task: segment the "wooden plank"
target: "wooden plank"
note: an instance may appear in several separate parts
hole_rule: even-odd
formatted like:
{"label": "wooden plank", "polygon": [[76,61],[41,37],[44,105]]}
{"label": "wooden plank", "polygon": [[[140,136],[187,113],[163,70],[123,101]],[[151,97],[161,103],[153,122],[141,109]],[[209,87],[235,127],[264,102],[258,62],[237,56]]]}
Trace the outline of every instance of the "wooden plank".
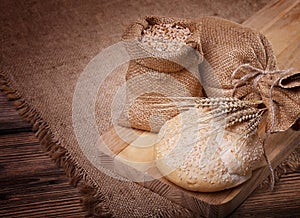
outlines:
{"label": "wooden plank", "polygon": [[[300,18],[299,20],[300,14],[300,2],[298,1],[299,3],[289,11],[289,13],[284,16],[271,26],[263,32],[266,36],[271,42],[272,43],[275,54],[278,55],[282,53],[287,47],[291,46],[292,42],[293,42],[299,38],[300,32]],[[294,44],[294,46],[296,46],[297,47],[298,46]]]}
{"label": "wooden plank", "polygon": [[[269,169],[265,166],[255,171],[250,180],[238,187],[220,192],[214,193],[201,193],[186,191],[163,178],[152,180],[147,177],[147,180],[139,182],[144,186],[157,193],[191,210],[200,215],[213,217],[220,216],[224,216],[229,214],[249,196],[254,190],[269,174]],[[300,27],[299,23],[300,13],[299,1],[275,1],[259,13],[257,17],[249,20],[246,24],[253,27],[257,24],[257,28],[265,33],[274,45],[275,52],[279,57],[279,62],[284,63],[285,68],[298,65],[297,58],[292,59],[287,57],[298,53],[297,49],[292,49],[299,46],[299,40],[298,42]],[[269,139],[266,146],[266,152],[274,168],[290,154],[299,145],[300,132],[289,130],[285,132],[273,135]],[[120,139],[114,139],[115,147],[122,147],[122,150],[119,152],[114,161],[122,161],[123,163],[138,169],[134,164],[128,164],[128,161],[136,162],[138,152],[131,148],[130,142],[125,149],[122,141],[124,138],[121,133]],[[156,178],[159,174],[158,170],[152,167],[147,169],[145,167],[141,172]],[[149,156],[145,160],[149,161],[153,155],[153,150],[149,149]],[[263,26],[258,25],[263,21],[266,21]],[[126,161],[120,158],[126,156]],[[127,173],[130,175],[137,175],[132,173]],[[124,152],[129,151],[129,155]],[[139,162],[144,162],[139,158]],[[288,63],[284,60],[290,60]],[[103,134],[103,138],[107,137]],[[126,170],[130,170],[129,166]]]}
{"label": "wooden plank", "polygon": [[235,211],[230,217],[234,218],[237,217],[249,217],[251,216],[264,217],[268,214],[268,217],[300,217],[300,204],[299,206],[300,198],[300,188],[299,184],[300,178],[300,168],[296,172],[283,175],[279,182],[276,185],[274,191],[267,190],[263,189],[257,190],[239,207]]}
{"label": "wooden plank", "polygon": [[3,134],[14,132],[27,131],[31,131],[31,127],[29,123],[25,122],[18,114],[14,107],[14,103],[11,101],[7,101],[7,100],[3,92],[0,91],[0,133]]}
{"label": "wooden plank", "polygon": [[[141,174],[148,174],[144,181],[138,182],[147,188],[193,211],[204,216],[224,216],[230,213],[242,202],[247,198],[269,173],[269,169],[265,167],[256,170],[250,180],[240,186],[232,189],[214,193],[198,193],[185,190],[177,186],[163,178],[159,178],[159,173],[156,169],[144,167],[145,168],[139,168],[142,162],[148,162],[151,167],[154,163],[154,159],[150,159],[154,157],[153,150],[149,147],[147,151],[148,155],[144,156],[129,146],[121,152],[115,157],[114,162],[115,165],[121,165],[117,162],[121,161],[125,165],[129,166],[120,168],[120,173],[124,174],[124,170],[126,170],[128,175],[143,178],[143,176],[136,173],[136,170],[131,170],[130,166],[136,169],[142,169]],[[285,159],[287,155],[293,151],[296,147],[300,145],[299,139],[300,133],[289,129],[287,132],[272,135],[267,142],[266,147],[266,151],[273,167],[276,167],[279,163]],[[116,144],[112,147],[124,147],[124,136],[128,134],[128,128],[123,127],[125,135],[123,136],[122,133],[122,127],[119,127],[119,137],[113,140]],[[132,151],[129,155],[121,155],[127,149]],[[103,135],[103,139],[112,135],[108,133]],[[143,133],[149,134],[150,138],[154,133]],[[151,176],[158,179],[151,179]],[[136,144],[132,147],[137,147],[137,142]],[[148,146],[150,146],[152,142],[150,142]],[[122,159],[126,156],[126,160]],[[146,158],[143,161],[142,158]]]}
{"label": "wooden plank", "polygon": [[259,31],[264,32],[275,23],[284,16],[289,13],[289,11],[295,7],[300,1],[298,0],[273,0],[263,8],[248,19],[242,24],[249,27],[250,27]]}
{"label": "wooden plank", "polygon": [[[300,0],[275,0],[253,16],[243,23],[243,25],[253,28],[265,34],[267,38],[271,41],[275,54],[279,61],[279,66],[285,68],[287,66],[292,67],[296,67],[285,62],[289,57],[293,57],[294,59],[300,55],[295,54],[296,56],[292,55],[298,50],[296,49],[299,45],[300,25],[300,9],[299,11],[300,4]],[[295,60],[295,66],[297,63]]]}
{"label": "wooden plank", "polygon": [[298,71],[300,70],[300,33],[297,38],[293,41],[291,41],[290,45],[287,47],[279,54],[277,56],[278,61],[279,69],[282,69],[293,68]]}
{"label": "wooden plank", "polygon": [[[47,174],[54,176],[55,169],[51,170],[51,167],[47,168],[41,168],[36,171],[40,172],[44,170],[44,174],[40,174],[39,176],[23,174],[24,181],[19,178],[14,180],[15,176],[0,178],[0,191],[1,195],[0,202],[0,217],[44,217],[48,216],[59,217],[84,217],[77,203],[73,204],[74,199],[70,193],[74,189],[70,187],[70,191],[59,189],[55,192],[56,186],[45,185],[44,181],[49,181],[50,184],[56,182],[51,180],[41,179]],[[275,188],[275,192],[257,192],[253,195],[240,207],[235,212],[232,217],[257,216],[283,216],[299,217],[299,178],[299,170],[295,173],[286,175]],[[19,119],[21,120],[17,114],[15,118],[9,119],[15,115],[10,115],[10,111],[16,113],[13,106],[7,106],[8,112],[0,109],[0,116],[3,116],[4,121],[0,121],[0,127],[3,130],[8,129],[11,133],[18,129],[19,123],[14,120]],[[52,195],[49,201],[43,195],[43,200],[32,203],[26,204],[27,200],[35,197],[35,192],[57,193],[61,191],[60,195],[65,197],[60,201],[51,201]],[[9,190],[13,193],[17,190],[23,190],[23,192],[17,196],[10,198],[16,206],[12,206],[11,202],[3,203],[7,196],[3,195],[2,189],[6,178],[14,182]],[[0,142],[8,142],[13,145],[15,139],[19,146],[9,150],[10,155],[14,150],[18,155],[13,158],[22,158],[22,152],[15,151],[22,149],[22,139],[18,137],[6,138],[6,139],[0,138]],[[297,64],[296,56],[297,50],[292,42],[291,45],[283,50],[279,57],[281,63],[284,57],[288,60],[292,60],[283,53],[285,52],[293,58],[292,63]],[[17,174],[23,171],[21,167],[29,162],[32,169],[29,171],[34,171],[35,166],[30,163],[29,158],[23,158],[18,164],[14,165],[11,171],[17,170]],[[274,23],[283,16],[280,11],[272,14],[275,16],[266,16],[265,12],[261,13],[265,19],[269,19]],[[50,158],[46,157],[39,156],[31,159],[39,159],[39,161],[32,161],[38,166],[42,165]],[[25,156],[29,157],[29,150],[34,149],[32,153],[36,153],[35,148],[28,145],[24,147]],[[255,23],[264,25],[268,22],[258,18]],[[287,3],[292,3],[297,1],[272,1],[284,3],[287,7]],[[31,177],[35,177],[40,178],[39,182],[30,180]],[[34,190],[23,184],[31,183],[31,186],[35,186]],[[165,195],[170,194],[168,190],[159,192]],[[2,210],[4,206],[8,209],[4,214]],[[19,161],[18,159],[10,159],[15,163]],[[291,48],[294,53],[289,53]],[[0,108],[4,105],[0,102]],[[3,122],[6,120],[10,121],[7,123]],[[267,24],[266,27],[273,26]],[[16,201],[21,204],[15,204]],[[3,166],[0,163],[0,168]],[[29,194],[27,199],[26,195]],[[7,163],[9,166],[11,163]],[[6,103],[7,101],[3,98]],[[119,152],[123,150],[122,148]],[[57,206],[52,206],[56,204]]]}
{"label": "wooden plank", "polygon": [[42,151],[37,139],[32,132],[22,132],[24,133],[6,134],[0,135],[0,184],[0,217],[56,217],[60,216],[67,217],[84,217],[80,201],[80,196],[78,190],[71,187],[67,178],[63,170],[55,165],[46,154]]}
{"label": "wooden plank", "polygon": [[[300,204],[299,206],[300,198],[300,188],[299,184],[300,180],[300,167],[298,167],[296,171],[293,172],[287,169],[287,173],[281,177],[280,181],[276,183],[276,186],[274,187],[274,191],[271,191],[266,188],[259,188],[251,195],[247,199],[240,207],[238,207],[230,217],[253,216],[264,217],[266,214],[270,217],[300,217]],[[300,151],[300,145],[296,149],[299,155]]]}
{"label": "wooden plank", "polygon": [[[116,155],[118,154],[125,149],[128,145],[134,141],[142,134],[143,134],[143,131],[135,131],[135,134],[132,134],[132,131],[129,129],[119,128],[118,126],[114,126],[111,130],[112,131],[107,132],[107,137],[100,137],[100,141],[103,140],[103,141],[107,147],[106,151],[110,153],[112,155]],[[116,139],[121,136],[124,137],[124,145],[123,143],[121,147],[117,142],[116,144],[115,139]]]}

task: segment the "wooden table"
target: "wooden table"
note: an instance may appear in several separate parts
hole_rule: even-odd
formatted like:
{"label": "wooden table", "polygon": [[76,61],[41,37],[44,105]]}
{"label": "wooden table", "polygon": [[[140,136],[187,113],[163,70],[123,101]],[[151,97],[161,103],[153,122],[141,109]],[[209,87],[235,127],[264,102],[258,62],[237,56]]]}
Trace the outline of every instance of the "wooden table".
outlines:
{"label": "wooden table", "polygon": [[[0,92],[0,188],[0,217],[43,217],[47,216],[58,217],[83,217],[84,213],[81,208],[80,201],[80,195],[78,190],[69,185],[68,180],[62,169],[56,166],[45,153],[42,152],[38,141],[31,130],[30,125],[23,121],[18,115],[14,108],[13,103],[6,100],[4,95]],[[272,43],[281,68],[293,67],[300,70],[300,0],[276,0],[271,2],[254,16],[247,20],[244,24],[259,30],[266,34]],[[272,217],[277,216],[300,217],[300,167],[294,172],[289,172],[282,177],[279,183],[277,183],[273,192],[266,190],[257,190],[241,205],[231,214],[231,217],[246,217],[244,216]],[[300,151],[300,147],[296,148]]]}

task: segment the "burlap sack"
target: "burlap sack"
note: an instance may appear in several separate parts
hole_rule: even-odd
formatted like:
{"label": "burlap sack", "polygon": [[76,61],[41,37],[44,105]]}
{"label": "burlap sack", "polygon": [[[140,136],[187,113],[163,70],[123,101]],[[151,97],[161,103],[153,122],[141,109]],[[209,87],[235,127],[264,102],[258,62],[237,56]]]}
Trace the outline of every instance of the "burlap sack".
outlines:
{"label": "burlap sack", "polygon": [[[126,77],[127,81],[136,78],[140,78],[126,85],[129,106],[127,112],[129,120],[129,126],[143,130],[158,131],[164,121],[179,113],[176,109],[160,110],[158,106],[166,105],[171,99],[161,98],[151,104],[136,97],[140,96],[147,97],[144,91],[146,86],[153,86],[152,91],[148,91],[152,97],[184,96],[231,97],[236,97],[243,100],[262,100],[262,107],[268,108],[267,128],[268,132],[284,131],[296,123],[300,116],[299,74],[284,70],[278,70],[275,56],[270,43],[263,34],[233,22],[214,17],[203,17],[195,21],[179,20],[168,18],[146,17],[129,27],[125,32],[123,39],[137,38],[141,36],[141,31],[149,25],[157,23],[168,22],[190,23],[191,29],[196,28],[192,36],[193,41],[190,45],[194,47],[198,52],[204,56],[204,61],[199,65],[200,73],[201,85],[181,71],[174,71],[179,69],[173,62],[163,59],[161,54],[152,51],[151,58],[131,61]],[[172,76],[177,75],[176,81],[180,78],[180,86],[187,89],[179,91],[178,87],[172,80],[168,79],[166,72],[170,72]],[[194,56],[176,54],[177,60],[183,59],[187,62]],[[133,53],[138,51],[145,52],[145,50],[130,46],[128,51]],[[146,79],[144,75],[148,75],[150,79]],[[196,92],[202,89],[201,84],[204,91]],[[154,86],[161,83],[160,87]],[[158,72],[163,74],[155,74]]]}
{"label": "burlap sack", "polygon": [[[178,114],[179,111],[175,108],[167,111],[161,110],[161,107],[156,105],[162,105],[171,101],[168,97],[178,97],[203,96],[198,70],[198,65],[202,60],[202,53],[199,35],[200,31],[197,24],[188,20],[158,17],[146,17],[135,22],[126,29],[123,36],[123,40],[129,55],[134,59],[130,61],[126,76],[126,90],[127,102],[124,113],[127,120],[121,119],[119,124],[147,131],[158,132],[163,123],[167,120]],[[145,29],[154,24],[166,24],[179,25],[190,29],[191,35],[186,42],[187,46],[183,46],[179,51],[159,51],[143,44],[140,40]],[[153,97],[152,102],[142,100],[148,96]]]}
{"label": "burlap sack", "polygon": [[[122,40],[128,43],[126,48],[130,56],[139,56],[142,58],[137,58],[133,61],[141,65],[160,72],[177,72],[183,70],[184,66],[181,64],[183,63],[190,62],[190,64],[195,63],[190,60],[192,58],[198,58],[200,63],[202,60],[202,51],[201,47],[200,38],[198,37],[200,32],[199,25],[191,20],[175,18],[158,17],[154,16],[147,16],[138,20],[126,28],[122,37]],[[182,48],[178,51],[168,52],[163,51],[159,51],[148,46],[147,46],[140,42],[144,31],[151,26],[156,25],[160,25],[163,24],[168,24],[177,25],[188,28],[191,32],[191,36],[187,39],[186,44],[187,46]],[[199,53],[195,53],[196,50]]]}
{"label": "burlap sack", "polygon": [[201,31],[200,35],[202,48],[206,62],[202,64],[201,71],[202,84],[208,97],[216,97],[220,96],[231,97],[235,97],[246,100],[262,100],[263,105],[268,109],[267,127],[267,131],[272,132],[285,131],[295,123],[300,116],[300,74],[291,72],[287,70],[278,70],[275,57],[270,43],[263,34],[233,22],[213,17],[203,17],[197,21],[201,27]]}

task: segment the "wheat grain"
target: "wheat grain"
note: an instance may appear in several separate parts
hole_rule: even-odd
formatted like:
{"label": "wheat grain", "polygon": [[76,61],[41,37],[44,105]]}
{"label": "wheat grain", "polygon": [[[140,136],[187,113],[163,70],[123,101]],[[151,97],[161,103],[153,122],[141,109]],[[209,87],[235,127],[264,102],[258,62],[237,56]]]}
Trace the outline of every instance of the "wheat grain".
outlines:
{"label": "wheat grain", "polygon": [[181,25],[165,24],[157,24],[149,26],[147,29],[143,30],[143,34],[141,40],[143,44],[148,46],[159,51],[178,51],[185,45],[185,41],[191,36],[191,34],[190,30],[186,27],[180,26]]}

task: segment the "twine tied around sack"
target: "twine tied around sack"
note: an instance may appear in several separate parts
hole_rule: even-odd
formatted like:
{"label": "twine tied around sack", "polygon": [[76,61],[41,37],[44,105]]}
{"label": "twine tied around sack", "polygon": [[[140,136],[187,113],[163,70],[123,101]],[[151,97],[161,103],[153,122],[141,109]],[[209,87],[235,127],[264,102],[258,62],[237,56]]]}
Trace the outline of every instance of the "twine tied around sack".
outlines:
{"label": "twine tied around sack", "polygon": [[232,96],[233,95],[234,97],[236,90],[236,88],[249,82],[249,80],[253,79],[253,85],[254,91],[256,91],[259,95],[258,84],[259,82],[264,76],[272,74],[278,74],[282,75],[274,80],[269,91],[269,101],[271,106],[270,108],[272,120],[271,118],[271,126],[267,131],[268,134],[271,134],[275,121],[275,111],[276,109],[274,104],[273,95],[273,91],[275,84],[276,84],[285,76],[292,71],[292,68],[285,70],[276,70],[270,71],[264,70],[254,67],[249,64],[242,64],[239,66],[233,71],[232,76],[232,80],[237,79],[235,78],[237,73],[238,72],[243,68],[247,68],[253,71],[249,73],[248,73],[234,82],[233,81],[234,87]]}
{"label": "twine tied around sack", "polygon": [[[252,146],[262,146],[263,154],[271,173],[271,189],[273,189],[275,181],[274,172],[264,150],[265,141],[271,133],[288,130],[300,117],[300,73],[293,73],[291,69],[285,70],[277,70],[276,59],[271,46],[266,37],[255,31],[230,22],[215,18],[205,17],[199,22],[188,20],[172,18],[164,18],[152,16],[148,16],[137,21],[127,28],[122,38],[124,40],[135,40],[133,46],[131,42],[127,48],[128,53],[140,57],[131,61],[126,75],[128,106],[127,117],[129,122],[127,126],[148,131],[158,132],[164,123],[181,112],[197,107],[202,109],[206,109],[198,120],[202,124],[209,119],[213,119],[217,124],[217,128],[226,128],[241,135],[239,143],[244,143],[252,135],[256,137],[256,143]],[[186,42],[188,46],[199,52],[200,56],[195,56],[188,52],[161,52],[143,45],[142,40],[143,34],[151,25],[162,24],[177,24],[189,28],[192,34]],[[191,56],[198,61],[189,63],[188,67],[193,66],[193,63],[205,65],[204,58],[213,70],[203,68],[203,74],[197,74],[195,78],[183,83],[187,78],[183,71],[189,71],[176,63],[180,63],[192,60]],[[266,134],[260,138],[258,128],[260,123],[262,123]],[[146,75],[151,75],[158,72],[158,77],[153,80],[145,81]],[[188,92],[178,91],[178,87],[183,87],[193,91],[191,96]],[[145,92],[145,87],[154,86],[153,91]],[[182,83],[174,87],[173,78]],[[263,115],[267,115],[266,123],[261,122]],[[172,75],[172,80],[160,80]],[[137,78],[141,79],[137,82],[130,82]],[[138,98],[132,98],[130,94],[134,94]],[[249,60],[248,65],[243,62]],[[167,87],[165,81],[169,82]],[[148,55],[146,59],[144,54]],[[160,89],[155,86],[159,85]]]}
{"label": "twine tied around sack", "polygon": [[[266,134],[262,142],[264,154],[264,157],[267,163],[271,173],[271,190],[274,187],[275,181],[274,171],[268,158],[266,155],[264,144],[267,139],[272,133],[276,132],[276,128],[274,131],[275,122],[277,118],[276,115],[277,111],[276,110],[276,104],[273,98],[273,94],[275,86],[279,86],[282,92],[285,89],[291,89],[289,88],[299,89],[300,85],[299,78],[300,72],[293,73],[291,68],[286,70],[264,70],[254,67],[249,64],[241,64],[234,70],[231,76],[232,82],[234,86],[232,94],[233,97],[235,95],[238,87],[248,84],[252,80],[253,87],[253,91],[263,97],[260,81],[272,80],[267,83],[271,86],[268,91],[268,105],[265,99],[262,97],[263,101],[262,101],[270,112],[271,121],[268,120],[266,121],[271,123],[270,127],[267,127]],[[240,78],[236,78],[237,73],[243,69],[249,70],[251,71]],[[293,84],[291,85],[285,85],[281,82],[286,79],[290,79]],[[295,123],[299,116],[295,118]],[[300,104],[300,102],[295,102],[296,104]],[[268,79],[264,78],[269,77]]]}

